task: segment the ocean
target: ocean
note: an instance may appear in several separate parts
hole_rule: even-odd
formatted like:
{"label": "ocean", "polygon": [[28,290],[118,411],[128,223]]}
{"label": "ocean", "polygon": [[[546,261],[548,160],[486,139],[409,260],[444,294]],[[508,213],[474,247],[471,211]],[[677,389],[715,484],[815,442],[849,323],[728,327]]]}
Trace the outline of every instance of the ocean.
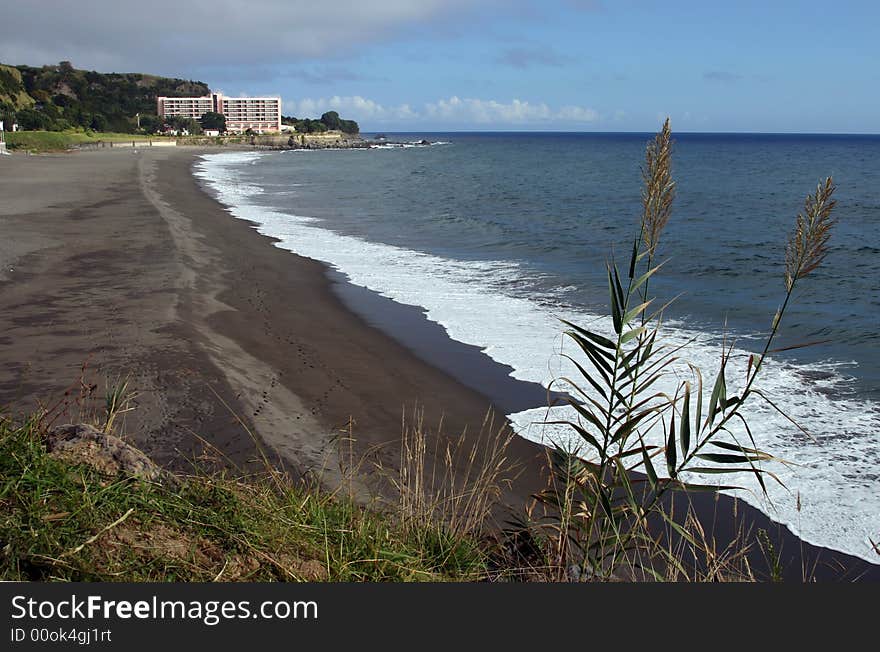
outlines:
{"label": "ocean", "polygon": [[[255,222],[260,232],[278,238],[277,246],[325,262],[354,285],[366,287],[401,304],[419,306],[455,340],[482,348],[487,356],[512,369],[512,377],[562,389],[557,380],[573,372],[560,353],[575,353],[572,343],[561,338],[563,318],[601,332],[611,332],[605,266],[612,259],[626,266],[640,215],[640,169],[651,134],[453,133],[389,135],[399,142],[431,141],[432,145],[348,150],[219,153],[202,156],[195,172],[234,216]],[[757,398],[745,410],[759,447],[788,462],[768,466],[786,485],[768,484],[769,501],[748,473],[733,479],[745,489],[735,493],[809,542],[880,563],[870,541],[880,541],[880,254],[880,136],[810,135],[676,134],[672,171],[678,187],[672,216],[657,253],[666,263],[651,287],[660,302],[676,298],[665,313],[664,338],[671,345],[687,344],[681,357],[699,366],[707,378],[714,378],[725,342],[734,346],[728,381],[731,395],[741,384],[748,352],[759,352],[784,293],[784,248],[806,194],[830,174],[838,185],[836,223],[826,263],[800,284],[775,346],[819,343],[774,354],[762,371],[756,386],[809,433],[805,434],[771,406]],[[576,436],[564,428],[547,426],[547,405],[518,405],[508,416],[522,436],[544,443],[576,443]],[[686,374],[680,364],[661,388],[672,393]],[[719,476],[691,476],[690,480],[713,483]],[[553,408],[550,419],[564,417],[568,408]]]}

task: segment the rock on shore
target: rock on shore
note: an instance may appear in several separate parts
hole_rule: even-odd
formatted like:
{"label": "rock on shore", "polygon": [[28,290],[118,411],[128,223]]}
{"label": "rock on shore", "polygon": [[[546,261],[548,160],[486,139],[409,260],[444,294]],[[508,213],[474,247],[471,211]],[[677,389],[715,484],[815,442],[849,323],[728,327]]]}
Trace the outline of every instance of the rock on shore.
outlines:
{"label": "rock on shore", "polygon": [[47,451],[53,456],[74,463],[86,464],[107,475],[115,476],[126,475],[154,482],[169,481],[174,476],[159,467],[142,452],[114,435],[107,434],[87,424],[67,424],[56,427],[49,432],[46,438]]}

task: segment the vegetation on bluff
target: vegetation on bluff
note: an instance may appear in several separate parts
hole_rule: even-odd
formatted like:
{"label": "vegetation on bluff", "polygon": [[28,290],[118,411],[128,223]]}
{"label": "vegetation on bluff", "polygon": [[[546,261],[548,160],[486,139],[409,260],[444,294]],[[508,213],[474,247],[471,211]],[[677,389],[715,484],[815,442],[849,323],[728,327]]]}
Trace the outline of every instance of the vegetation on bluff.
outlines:
{"label": "vegetation on bluff", "polygon": [[359,126],[357,121],[341,119],[336,111],[328,111],[323,114],[320,119],[316,120],[307,118],[301,119],[289,116],[282,116],[282,124],[294,126],[297,132],[302,133],[321,133],[334,130],[353,135],[359,133]]}
{"label": "vegetation on bluff", "polygon": [[[205,114],[200,121],[177,116],[161,118],[156,114],[158,96],[179,97],[210,95],[211,90],[203,82],[135,73],[101,73],[76,69],[67,60],[56,65],[39,67],[0,65],[0,118],[9,132],[15,123],[24,131],[50,131],[54,132],[85,131],[152,134],[161,131],[166,124],[177,130],[199,135],[204,128],[225,131],[225,116],[211,112]],[[353,135],[360,132],[357,122],[340,118],[337,112],[330,110],[317,119],[282,116],[282,123],[294,126],[299,133],[317,133],[336,130]]]}
{"label": "vegetation on bluff", "polygon": [[101,73],[76,69],[68,62],[62,62],[57,65],[40,67],[0,65],[0,120],[4,120],[7,129],[11,129],[13,121],[25,130],[63,131],[78,128],[104,132],[135,133],[139,131],[137,116],[155,115],[157,96],[203,96],[210,92],[208,86],[202,82],[134,73]]}

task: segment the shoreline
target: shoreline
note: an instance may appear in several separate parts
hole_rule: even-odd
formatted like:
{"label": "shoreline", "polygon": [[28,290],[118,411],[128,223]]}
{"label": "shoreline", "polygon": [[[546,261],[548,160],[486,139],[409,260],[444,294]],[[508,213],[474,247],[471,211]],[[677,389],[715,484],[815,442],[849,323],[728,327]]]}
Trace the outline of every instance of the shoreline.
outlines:
{"label": "shoreline", "polygon": [[[169,467],[198,449],[197,430],[237,463],[248,464],[257,451],[237,419],[244,421],[296,471],[334,466],[333,441],[356,414],[355,437],[364,449],[382,445],[386,462],[395,460],[402,412],[423,403],[427,426],[444,419],[444,433],[455,435],[467,426],[470,440],[491,405],[500,421],[508,410],[503,394],[519,405],[538,395],[515,379],[486,397],[461,380],[471,371],[480,377],[477,385],[507,376],[505,369],[480,352],[437,333],[417,307],[394,305],[391,316],[406,315],[406,329],[414,338],[400,343],[387,322],[388,308],[332,274],[326,265],[278,248],[248,222],[235,218],[204,190],[190,171],[196,155],[212,150],[175,148],[158,152],[84,152],[56,157],[4,157],[2,193],[13,199],[0,209],[0,224],[20,235],[7,253],[0,249],[0,263],[15,259],[0,292],[3,374],[0,378],[0,405],[18,405],[38,397],[47,399],[73,381],[85,355],[108,371],[138,368],[139,407],[129,418],[136,443]],[[801,548],[808,567],[817,556],[829,564],[841,564],[872,580],[880,580],[880,566],[803,542],[753,508],[725,496],[695,496],[699,513],[715,519],[715,533],[722,542],[728,524],[722,514],[738,513],[731,526],[746,520],[779,536],[788,578],[800,580]],[[522,506],[541,485],[542,447],[515,437],[510,453],[525,469],[501,502]],[[464,361],[442,368],[427,354],[458,350]],[[822,565],[816,579],[837,579],[841,573]],[[41,191],[26,197],[11,188],[25,184]],[[34,375],[25,381],[24,361],[30,361]],[[119,215],[133,216],[124,226],[118,223]]]}

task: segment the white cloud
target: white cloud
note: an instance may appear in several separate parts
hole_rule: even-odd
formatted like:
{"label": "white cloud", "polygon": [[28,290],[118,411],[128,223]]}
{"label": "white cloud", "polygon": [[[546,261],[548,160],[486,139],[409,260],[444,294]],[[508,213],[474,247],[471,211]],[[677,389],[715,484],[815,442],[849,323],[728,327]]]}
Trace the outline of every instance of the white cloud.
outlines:
{"label": "white cloud", "polygon": [[333,57],[362,45],[381,41],[415,26],[464,16],[468,10],[491,4],[494,0],[355,0],[335,0],[332,7],[323,7],[310,0],[153,0],[146,4],[138,0],[91,0],[86,3],[72,3],[68,0],[3,3],[0,62],[38,65],[67,60],[80,67],[161,72],[188,66],[270,63],[288,63],[302,58]]}
{"label": "white cloud", "polygon": [[578,123],[586,123],[598,121],[599,117],[598,112],[593,109],[579,106],[564,106],[558,111],[557,118],[560,120]]}
{"label": "white cloud", "polygon": [[418,119],[418,115],[407,103],[396,106],[385,106],[370,99],[359,96],[335,96],[327,98],[305,98],[297,100],[284,100],[283,105],[285,114],[300,117],[317,117],[327,111],[334,110],[340,113],[343,118],[361,121],[408,121]]}
{"label": "white cloud", "polygon": [[599,120],[599,114],[592,108],[570,105],[555,109],[545,103],[532,103],[515,99],[508,102],[502,102],[492,99],[462,98],[454,96],[427,103],[417,110],[408,104],[387,106],[370,99],[359,96],[336,96],[328,98],[288,100],[284,102],[284,113],[301,117],[316,117],[329,110],[336,110],[344,117],[364,123],[390,123],[401,126],[464,127],[524,127],[582,126]]}
{"label": "white cloud", "polygon": [[517,99],[507,102],[469,98],[453,97],[425,105],[425,117],[445,123],[474,123],[480,125],[492,124],[499,125],[527,125],[561,123],[587,123],[596,121],[599,116],[594,109],[576,106],[565,106],[555,111],[545,103],[535,104]]}

